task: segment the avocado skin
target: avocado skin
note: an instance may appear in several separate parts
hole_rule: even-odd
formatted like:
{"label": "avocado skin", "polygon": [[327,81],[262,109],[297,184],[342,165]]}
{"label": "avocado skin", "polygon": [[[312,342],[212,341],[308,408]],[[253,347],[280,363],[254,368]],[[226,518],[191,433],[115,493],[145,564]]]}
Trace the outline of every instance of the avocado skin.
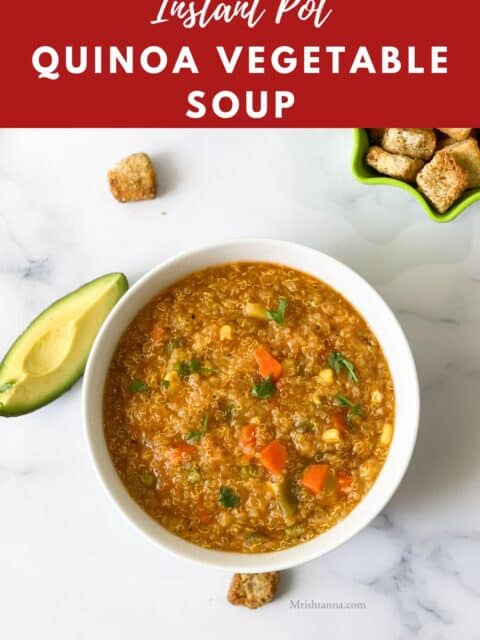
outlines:
{"label": "avocado skin", "polygon": [[[29,333],[43,317],[54,312],[59,305],[62,305],[78,293],[89,288],[93,288],[102,281],[109,278],[113,279],[117,278],[116,286],[117,290],[112,304],[105,315],[104,321],[110,312],[118,301],[129,288],[129,284],[126,276],[122,273],[118,272],[104,275],[85,284],[54,302],[37,316],[18,337],[7,352],[0,364],[0,380],[7,362],[10,357],[14,357],[16,347],[23,337]],[[55,400],[73,387],[76,382],[81,378],[84,372],[90,351],[89,348],[79,362],[78,366],[72,375],[65,380],[65,383],[55,388],[49,394],[42,396],[37,402],[33,401],[30,405],[10,409],[9,407],[1,403],[1,395],[0,398],[0,417],[18,417],[35,411],[49,404]]]}

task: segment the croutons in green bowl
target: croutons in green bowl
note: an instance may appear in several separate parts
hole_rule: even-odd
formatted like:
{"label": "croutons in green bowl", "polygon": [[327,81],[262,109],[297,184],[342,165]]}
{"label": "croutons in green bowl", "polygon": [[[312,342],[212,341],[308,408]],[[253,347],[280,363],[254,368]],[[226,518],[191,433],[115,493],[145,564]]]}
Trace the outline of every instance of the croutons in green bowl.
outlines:
{"label": "croutons in green bowl", "polygon": [[354,131],[354,147],[352,163],[352,172],[357,179],[364,184],[371,185],[383,185],[399,187],[410,193],[416,198],[430,218],[435,221],[443,223],[452,221],[471,205],[480,200],[480,188],[472,189],[467,190],[445,213],[439,213],[434,207],[415,186],[401,180],[382,175],[366,164],[365,157],[371,144],[367,130],[363,128],[356,128]]}

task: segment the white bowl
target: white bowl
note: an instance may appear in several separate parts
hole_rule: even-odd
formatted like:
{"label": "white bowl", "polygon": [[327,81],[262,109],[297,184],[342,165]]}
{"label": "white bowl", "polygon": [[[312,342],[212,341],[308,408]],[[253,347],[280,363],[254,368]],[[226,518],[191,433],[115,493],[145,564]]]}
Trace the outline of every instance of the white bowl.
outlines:
{"label": "white bowl", "polygon": [[[184,253],[160,264],[140,279],[124,296],[108,317],[94,343],[86,369],[83,390],[83,408],[87,440],[96,470],[107,492],[127,519],[148,538],[162,548],[179,556],[208,565],[239,572],[259,572],[286,569],[320,556],[336,548],[360,531],[383,509],[401,482],[412,455],[418,429],[419,409],[419,386],[414,360],[402,329],[388,306],[371,286],[353,271],[330,257],[310,248],[282,241],[257,239],[247,239],[229,242]],[[129,495],[119,478],[112,463],[104,438],[102,414],[103,390],[107,370],[118,341],[137,313],[158,293],[181,278],[195,271],[214,265],[235,261],[253,261],[272,262],[295,268],[319,278],[343,295],[364,317],[379,341],[390,367],[396,395],[396,411],[394,435],[387,459],[374,485],[356,508],[344,519],[331,529],[308,542],[282,551],[260,554],[248,554],[216,551],[201,548],[170,533],[143,511]]]}

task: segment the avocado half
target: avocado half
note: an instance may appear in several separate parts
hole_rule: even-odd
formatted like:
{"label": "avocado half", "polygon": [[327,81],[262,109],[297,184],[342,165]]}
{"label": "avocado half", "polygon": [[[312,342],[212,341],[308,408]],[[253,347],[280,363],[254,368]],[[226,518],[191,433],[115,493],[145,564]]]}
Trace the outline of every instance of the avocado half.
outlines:
{"label": "avocado half", "polygon": [[12,345],[0,365],[0,416],[19,416],[33,411],[51,402],[73,386],[82,375],[94,340],[101,326],[111,310],[128,288],[128,281],[123,273],[113,273],[105,275],[90,282],[57,301],[40,314],[27,328]]}

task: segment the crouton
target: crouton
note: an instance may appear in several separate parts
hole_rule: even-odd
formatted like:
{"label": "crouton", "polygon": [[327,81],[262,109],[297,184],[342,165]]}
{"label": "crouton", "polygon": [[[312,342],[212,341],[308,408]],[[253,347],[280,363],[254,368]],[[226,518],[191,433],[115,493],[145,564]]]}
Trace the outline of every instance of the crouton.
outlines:
{"label": "crouton", "polygon": [[389,152],[425,160],[431,159],[435,151],[437,141],[434,133],[432,129],[427,129],[411,128],[407,129],[397,128],[387,128],[382,140],[382,147]]}
{"label": "crouton", "polygon": [[445,134],[449,137],[454,139],[458,141],[462,141],[468,138],[471,134],[473,128],[438,128],[438,130]]}
{"label": "crouton", "polygon": [[421,170],[417,176],[417,184],[419,189],[437,209],[441,213],[445,213],[463,193],[468,186],[468,179],[466,171],[461,167],[457,163],[448,150],[436,154],[432,161]]}
{"label": "crouton", "polygon": [[151,199],[156,198],[157,186],[155,173],[150,159],[148,155],[144,153],[135,153],[123,159],[114,166],[108,173],[108,179],[111,191],[113,195],[118,201],[123,203],[127,202]]}
{"label": "crouton", "polygon": [[385,128],[369,128],[367,130],[371,144],[374,145],[381,145],[384,134],[386,130]]}
{"label": "crouton", "polygon": [[372,146],[369,150],[366,156],[366,163],[378,172],[394,178],[400,179],[410,183],[414,183],[418,172],[423,168],[424,164],[423,160],[419,159],[415,159],[402,155],[392,154],[377,146]]}
{"label": "crouton", "polygon": [[480,187],[480,150],[478,142],[473,138],[467,138],[469,139],[448,146],[448,153],[452,156],[459,166],[465,170],[468,178],[468,188],[475,188]]}
{"label": "crouton", "polygon": [[276,594],[280,577],[278,572],[271,572],[269,573],[239,574],[235,574],[231,581],[227,597],[228,601],[234,605],[241,605],[251,609],[255,609],[264,605],[272,601]]}

